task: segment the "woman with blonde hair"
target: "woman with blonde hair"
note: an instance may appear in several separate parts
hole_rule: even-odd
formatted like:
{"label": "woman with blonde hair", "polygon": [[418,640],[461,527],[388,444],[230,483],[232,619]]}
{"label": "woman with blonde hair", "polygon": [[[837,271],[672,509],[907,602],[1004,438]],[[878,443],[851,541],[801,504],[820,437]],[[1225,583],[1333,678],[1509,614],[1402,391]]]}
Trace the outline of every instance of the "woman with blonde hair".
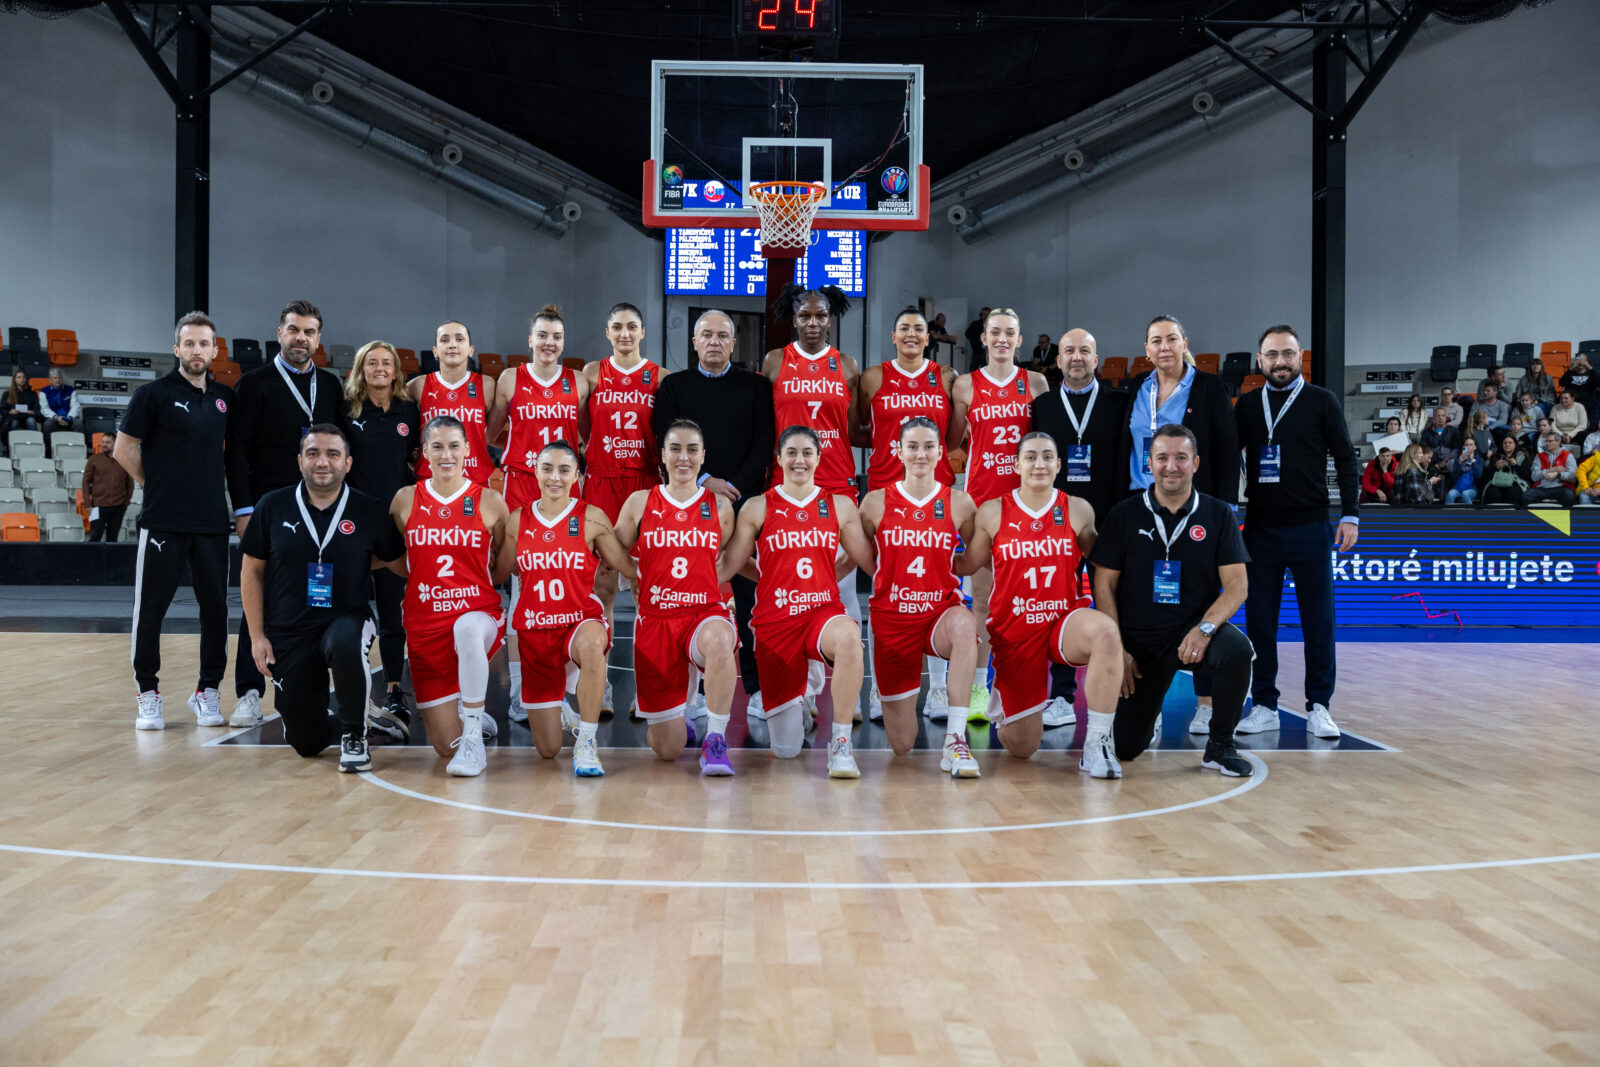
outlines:
{"label": "woman with blonde hair", "polygon": [[1440,480],[1440,475],[1430,474],[1432,451],[1419,444],[1414,443],[1407,446],[1396,469],[1395,482],[1395,504],[1403,506],[1430,507],[1438,503],[1434,485]]}
{"label": "woman with blonde hair", "polygon": [[[346,378],[341,424],[349,439],[353,462],[347,480],[351,488],[389,503],[401,488],[415,483],[414,467],[420,452],[421,410],[399,386],[402,371],[396,347],[385,341],[375,339],[360,347]],[[406,579],[387,569],[374,570],[372,594],[376,603],[379,632],[378,643],[388,692],[382,707],[372,709],[371,728],[399,742],[408,741],[411,717],[399,685],[404,668],[405,638],[401,615]]]}

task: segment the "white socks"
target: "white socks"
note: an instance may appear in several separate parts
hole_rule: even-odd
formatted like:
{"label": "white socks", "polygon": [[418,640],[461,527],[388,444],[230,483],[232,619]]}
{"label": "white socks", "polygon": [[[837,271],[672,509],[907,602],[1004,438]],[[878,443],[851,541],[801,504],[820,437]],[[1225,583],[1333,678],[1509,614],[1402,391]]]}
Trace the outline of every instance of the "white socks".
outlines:
{"label": "white socks", "polygon": [[1087,719],[1086,740],[1108,736],[1111,732],[1115,713],[1104,713],[1092,711],[1087,711]]}
{"label": "white socks", "polygon": [[725,734],[731,717],[730,714],[717,715],[707,712],[707,728],[708,734]]}
{"label": "white socks", "polygon": [[832,728],[832,738],[836,741],[850,741],[852,730],[852,723],[847,722],[843,723],[838,722],[834,722]]}
{"label": "white socks", "polygon": [[580,740],[589,741],[591,742],[595,740],[598,722],[580,722],[578,730],[578,736]]}

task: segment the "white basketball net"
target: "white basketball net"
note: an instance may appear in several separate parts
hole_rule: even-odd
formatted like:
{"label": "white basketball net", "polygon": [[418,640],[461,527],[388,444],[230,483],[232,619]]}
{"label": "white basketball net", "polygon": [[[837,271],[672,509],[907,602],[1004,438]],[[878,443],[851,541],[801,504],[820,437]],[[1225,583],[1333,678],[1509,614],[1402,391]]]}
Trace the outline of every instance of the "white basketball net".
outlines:
{"label": "white basketball net", "polygon": [[823,183],[776,181],[751,184],[749,197],[756,202],[760,222],[763,253],[770,256],[773,250],[803,250],[808,247],[812,224],[821,203],[829,191]]}

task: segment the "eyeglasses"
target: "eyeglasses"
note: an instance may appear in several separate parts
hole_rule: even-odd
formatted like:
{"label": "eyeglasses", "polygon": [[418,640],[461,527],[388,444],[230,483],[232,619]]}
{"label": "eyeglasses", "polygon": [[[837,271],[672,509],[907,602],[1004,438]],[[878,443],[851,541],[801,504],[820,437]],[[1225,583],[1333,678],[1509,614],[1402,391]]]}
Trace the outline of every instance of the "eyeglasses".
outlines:
{"label": "eyeglasses", "polygon": [[1287,361],[1292,361],[1301,355],[1300,349],[1287,349],[1282,351],[1272,350],[1265,351],[1261,353],[1262,358],[1268,362]]}

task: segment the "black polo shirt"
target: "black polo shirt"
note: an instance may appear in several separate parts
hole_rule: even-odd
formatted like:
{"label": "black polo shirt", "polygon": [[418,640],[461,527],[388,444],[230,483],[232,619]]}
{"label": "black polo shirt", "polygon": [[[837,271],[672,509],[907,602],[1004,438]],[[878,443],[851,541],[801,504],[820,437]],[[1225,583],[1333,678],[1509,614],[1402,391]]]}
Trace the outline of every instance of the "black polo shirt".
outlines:
{"label": "black polo shirt", "polygon": [[167,375],[140,387],[132,396],[119,430],[141,441],[141,459],[145,475],[144,494],[137,525],[148,530],[183,533],[226,534],[229,528],[224,445],[234,398],[233,390],[208,378],[199,389],[175,369]]}
{"label": "black polo shirt", "polygon": [[[243,554],[266,561],[264,580],[264,613],[268,640],[289,645],[318,636],[332,619],[343,615],[366,614],[373,556],[385,562],[399,558],[405,552],[401,536],[388,514],[388,504],[358,491],[351,490],[336,533],[321,554],[321,562],[332,565],[331,608],[308,607],[309,566],[318,561],[318,551],[296,501],[296,486],[270,491],[259,499],[241,540]],[[307,496],[305,505],[319,541],[326,533],[338,506],[337,501],[325,509],[317,509]]]}
{"label": "black polo shirt", "polygon": [[[1220,567],[1250,561],[1231,507],[1204,493],[1186,523],[1182,517],[1190,507],[1187,502],[1176,514],[1154,505],[1170,537],[1181,522],[1184,528],[1167,551],[1145,502],[1151,496],[1148,490],[1119,502],[1098,526],[1098,537],[1089,555],[1094,566],[1120,571],[1115,605],[1125,646],[1136,655],[1161,649],[1177,641],[1198,622],[1222,590]],[[1177,604],[1157,604],[1154,595],[1154,572],[1156,561],[1169,558],[1181,564]]]}
{"label": "black polo shirt", "polygon": [[340,423],[348,435],[353,463],[346,480],[350,486],[387,504],[401,487],[415,484],[416,479],[410,464],[412,457],[421,447],[421,422],[419,406],[407,398],[392,397],[386,410],[366,401],[359,416],[350,416],[346,406]]}

